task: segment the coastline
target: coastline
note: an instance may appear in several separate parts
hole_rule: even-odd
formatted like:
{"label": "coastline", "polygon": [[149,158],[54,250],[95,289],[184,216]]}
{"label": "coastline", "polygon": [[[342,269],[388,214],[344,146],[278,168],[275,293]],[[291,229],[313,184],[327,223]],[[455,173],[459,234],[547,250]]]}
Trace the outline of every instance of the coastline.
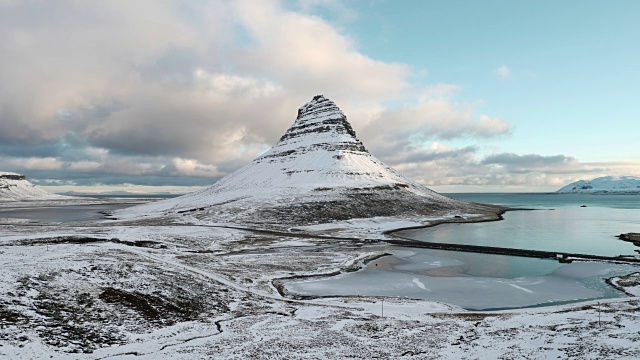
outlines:
{"label": "coastline", "polygon": [[424,229],[444,224],[461,223],[478,223],[500,221],[504,220],[503,215],[509,211],[525,211],[548,210],[546,209],[508,208],[504,208],[497,213],[495,218],[490,215],[479,219],[475,218],[466,218],[456,217],[452,219],[442,219],[434,221],[424,225],[406,227],[389,230],[384,232],[385,235],[394,237],[399,240],[390,239],[385,241],[391,244],[402,246],[443,250],[458,251],[503,255],[556,259],[560,262],[570,262],[574,260],[585,260],[608,261],[631,263],[640,263],[640,258],[620,255],[616,256],[606,256],[556,251],[547,251],[487,246],[430,242],[408,238],[397,234],[399,232],[407,230]]}

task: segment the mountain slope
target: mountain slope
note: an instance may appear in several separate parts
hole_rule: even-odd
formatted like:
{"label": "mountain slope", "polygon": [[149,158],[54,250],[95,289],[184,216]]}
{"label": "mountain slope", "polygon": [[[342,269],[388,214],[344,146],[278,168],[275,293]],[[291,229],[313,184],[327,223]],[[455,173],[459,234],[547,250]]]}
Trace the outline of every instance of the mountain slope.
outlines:
{"label": "mountain slope", "polygon": [[307,224],[366,217],[414,215],[440,215],[446,213],[478,213],[493,212],[484,207],[448,198],[437,193],[405,177],[370,154],[356,135],[344,114],[331,100],[319,95],[299,109],[297,119],[273,148],[242,168],[220,180],[211,186],[185,196],[122,210],[115,215],[123,219],[144,216],[179,215],[189,214],[203,220],[226,220],[270,224],[280,223],[295,224]]}
{"label": "mountain slope", "polygon": [[27,181],[25,176],[20,174],[9,172],[0,172],[0,201],[16,201],[39,200],[55,200],[66,199],[69,197],[50,193],[36,187],[31,182]]}
{"label": "mountain slope", "polygon": [[570,184],[558,190],[557,193],[574,193],[597,194],[640,194],[640,177],[632,176],[621,176],[619,177],[609,176],[588,180],[580,180]]}

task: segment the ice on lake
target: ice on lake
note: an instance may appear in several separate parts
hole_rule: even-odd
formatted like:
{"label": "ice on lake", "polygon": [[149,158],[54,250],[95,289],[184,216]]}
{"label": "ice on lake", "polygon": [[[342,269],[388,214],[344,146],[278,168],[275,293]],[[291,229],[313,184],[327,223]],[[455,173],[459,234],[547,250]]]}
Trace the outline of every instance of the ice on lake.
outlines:
{"label": "ice on lake", "polygon": [[[300,295],[321,296],[347,296],[354,295],[400,297],[424,299],[446,303],[472,310],[482,310],[516,308],[558,304],[593,299],[623,296],[623,294],[604,283],[603,278],[639,270],[637,266],[594,262],[562,264],[552,260],[521,258],[512,256],[473,254],[493,263],[498,272],[494,269],[489,277],[480,269],[473,269],[474,265],[467,254],[439,252],[448,256],[438,257],[433,251],[419,249],[412,253],[403,251],[393,253],[397,261],[387,266],[375,266],[374,262],[361,271],[354,273],[347,273],[332,277],[288,281],[284,283],[287,291]],[[519,267],[509,266],[509,262],[522,261],[524,265]],[[461,259],[465,257],[470,266]]]}

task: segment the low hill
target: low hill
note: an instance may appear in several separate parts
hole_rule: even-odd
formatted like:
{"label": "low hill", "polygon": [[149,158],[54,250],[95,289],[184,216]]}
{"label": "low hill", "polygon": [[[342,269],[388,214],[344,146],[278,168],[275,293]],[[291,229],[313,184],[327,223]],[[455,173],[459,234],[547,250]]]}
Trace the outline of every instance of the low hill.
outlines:
{"label": "low hill", "polygon": [[51,200],[59,200],[68,199],[68,197],[50,193],[37,187],[26,179],[25,175],[23,175],[11,172],[0,172],[0,202],[17,201]]}
{"label": "low hill", "polygon": [[617,177],[611,176],[606,176],[588,180],[580,180],[570,184],[558,190],[557,193],[597,194],[640,194],[640,177],[632,176],[621,176]]}

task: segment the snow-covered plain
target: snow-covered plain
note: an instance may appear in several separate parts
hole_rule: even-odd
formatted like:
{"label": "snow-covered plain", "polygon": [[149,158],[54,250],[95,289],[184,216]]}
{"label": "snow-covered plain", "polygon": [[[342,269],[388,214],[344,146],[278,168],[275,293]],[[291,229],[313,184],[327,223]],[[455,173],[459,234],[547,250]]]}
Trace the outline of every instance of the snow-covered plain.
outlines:
{"label": "snow-covered plain", "polygon": [[[640,352],[640,299],[631,297],[541,308],[504,311],[474,312],[441,303],[408,299],[369,297],[350,297],[297,300],[283,298],[274,284],[277,279],[352,271],[362,267],[365,260],[384,254],[384,245],[360,240],[339,240],[316,237],[276,235],[253,231],[210,226],[160,224],[139,226],[115,222],[47,226],[1,225],[0,230],[0,345],[0,359],[97,359],[218,358],[222,359],[363,358],[557,358],[639,358]],[[626,278],[617,283],[633,292],[638,283]]]}

